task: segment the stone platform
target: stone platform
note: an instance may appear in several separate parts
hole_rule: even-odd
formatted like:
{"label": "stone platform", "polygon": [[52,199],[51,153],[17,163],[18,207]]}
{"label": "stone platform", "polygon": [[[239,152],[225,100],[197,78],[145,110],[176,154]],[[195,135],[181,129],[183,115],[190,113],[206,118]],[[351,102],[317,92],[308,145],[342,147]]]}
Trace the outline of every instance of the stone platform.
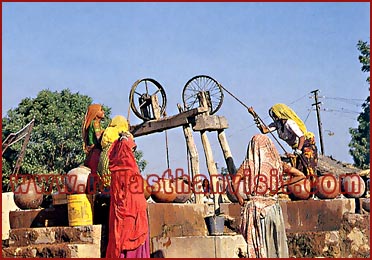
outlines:
{"label": "stone platform", "polygon": [[[369,257],[370,243],[370,213],[357,207],[365,203],[365,199],[332,199],[334,200],[279,201],[282,207],[289,247],[290,257],[338,257]],[[149,218],[151,257],[156,258],[237,258],[246,255],[246,244],[242,236],[238,232],[240,221],[240,206],[236,203],[222,203],[219,208],[225,217],[224,234],[219,236],[209,236],[204,218],[213,214],[213,206],[204,204],[148,203],[148,214]],[[28,228],[20,228],[8,230],[8,238],[3,241],[2,256],[8,258],[42,257],[71,258],[102,258],[104,250],[105,226],[103,221],[91,226],[70,227],[64,226]],[[107,212],[100,211],[100,216],[107,216]],[[7,215],[3,213],[3,218]]]}
{"label": "stone platform", "polygon": [[50,227],[28,228],[11,229],[9,233],[9,239],[6,240],[5,245],[3,241],[2,256],[4,258],[100,258],[101,242],[101,225],[92,225],[90,226],[66,227]]}

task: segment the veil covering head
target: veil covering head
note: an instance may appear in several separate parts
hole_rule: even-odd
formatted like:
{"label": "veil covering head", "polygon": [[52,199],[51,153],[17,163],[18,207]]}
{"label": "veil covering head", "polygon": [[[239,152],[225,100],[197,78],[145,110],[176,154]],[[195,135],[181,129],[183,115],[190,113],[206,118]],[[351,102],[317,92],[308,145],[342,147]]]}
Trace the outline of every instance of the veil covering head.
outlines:
{"label": "veil covering head", "polygon": [[89,105],[86,113],[85,116],[82,128],[83,147],[83,149],[86,153],[87,151],[87,130],[89,127],[92,121],[97,115],[97,114],[102,108],[103,107],[99,104],[92,104],[90,105]]}
{"label": "veil covering head", "polygon": [[[261,134],[255,134],[252,138],[248,146],[246,158],[244,162],[244,168],[249,169],[249,173],[247,176],[247,180],[246,187],[248,191],[253,192],[259,192],[255,195],[259,195],[268,194],[277,191],[278,187],[282,185],[281,183],[283,172],[283,165],[279,154],[271,139],[267,135]],[[267,181],[267,185],[259,184],[262,179],[258,176],[266,176],[264,177]],[[272,177],[274,173],[278,177],[272,178]]]}
{"label": "veil covering head", "polygon": [[278,119],[290,119],[296,122],[300,129],[304,134],[306,138],[310,138],[315,136],[312,132],[308,132],[306,127],[304,123],[291,108],[284,104],[280,103],[273,105],[269,110],[269,114],[271,118],[275,120]]}
{"label": "veil covering head", "polygon": [[129,126],[128,122],[124,116],[118,115],[114,117],[113,117],[109,125],[105,130],[103,134],[101,143],[102,147],[107,147],[105,146],[109,145],[119,138],[119,133],[123,132],[128,133],[129,133]]}

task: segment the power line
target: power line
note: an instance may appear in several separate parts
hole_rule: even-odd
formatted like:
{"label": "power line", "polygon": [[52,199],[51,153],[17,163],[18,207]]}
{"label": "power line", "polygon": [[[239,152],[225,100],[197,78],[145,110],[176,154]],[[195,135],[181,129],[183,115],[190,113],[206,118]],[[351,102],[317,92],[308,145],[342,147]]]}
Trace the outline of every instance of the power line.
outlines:
{"label": "power line", "polygon": [[312,110],[310,109],[308,114],[305,120],[304,121],[305,124]]}
{"label": "power line", "polygon": [[309,93],[306,94],[299,98],[295,100],[288,104],[293,104],[299,101],[305,97],[309,95]]}
{"label": "power line", "polygon": [[362,103],[366,100],[360,99],[343,98],[339,97],[331,97],[323,96],[323,98],[328,99],[334,100],[349,104],[354,105],[360,107],[358,106],[362,106]]}
{"label": "power line", "polygon": [[360,114],[361,112],[354,111],[342,108],[340,109],[333,109],[323,108],[322,111],[329,112],[334,112],[345,113],[356,114]]}
{"label": "power line", "polygon": [[355,99],[347,98],[337,97],[333,97],[321,96],[324,98],[329,99],[342,100],[357,101],[362,101],[363,103],[364,99]]}

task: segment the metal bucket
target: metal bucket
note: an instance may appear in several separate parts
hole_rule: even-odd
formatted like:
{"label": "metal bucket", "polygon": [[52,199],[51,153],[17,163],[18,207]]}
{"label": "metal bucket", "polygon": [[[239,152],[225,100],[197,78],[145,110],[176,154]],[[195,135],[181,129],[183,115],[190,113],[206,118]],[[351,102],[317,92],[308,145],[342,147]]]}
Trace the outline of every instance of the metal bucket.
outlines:
{"label": "metal bucket", "polygon": [[222,216],[209,216],[205,218],[205,221],[207,226],[208,232],[210,236],[222,235],[224,230],[224,217]]}

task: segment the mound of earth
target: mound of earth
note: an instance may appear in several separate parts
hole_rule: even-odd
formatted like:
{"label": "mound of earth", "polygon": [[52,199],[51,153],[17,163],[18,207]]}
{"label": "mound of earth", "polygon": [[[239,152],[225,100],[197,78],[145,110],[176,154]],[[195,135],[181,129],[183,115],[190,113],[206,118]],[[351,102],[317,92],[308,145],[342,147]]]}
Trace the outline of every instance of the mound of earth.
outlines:
{"label": "mound of earth", "polygon": [[356,167],[349,163],[346,163],[338,161],[331,156],[318,155],[318,164],[317,168],[320,173],[320,174],[331,173],[332,173],[337,176],[343,174],[347,174],[356,173],[360,175],[361,176],[369,178],[370,172],[370,170],[363,170]]}

